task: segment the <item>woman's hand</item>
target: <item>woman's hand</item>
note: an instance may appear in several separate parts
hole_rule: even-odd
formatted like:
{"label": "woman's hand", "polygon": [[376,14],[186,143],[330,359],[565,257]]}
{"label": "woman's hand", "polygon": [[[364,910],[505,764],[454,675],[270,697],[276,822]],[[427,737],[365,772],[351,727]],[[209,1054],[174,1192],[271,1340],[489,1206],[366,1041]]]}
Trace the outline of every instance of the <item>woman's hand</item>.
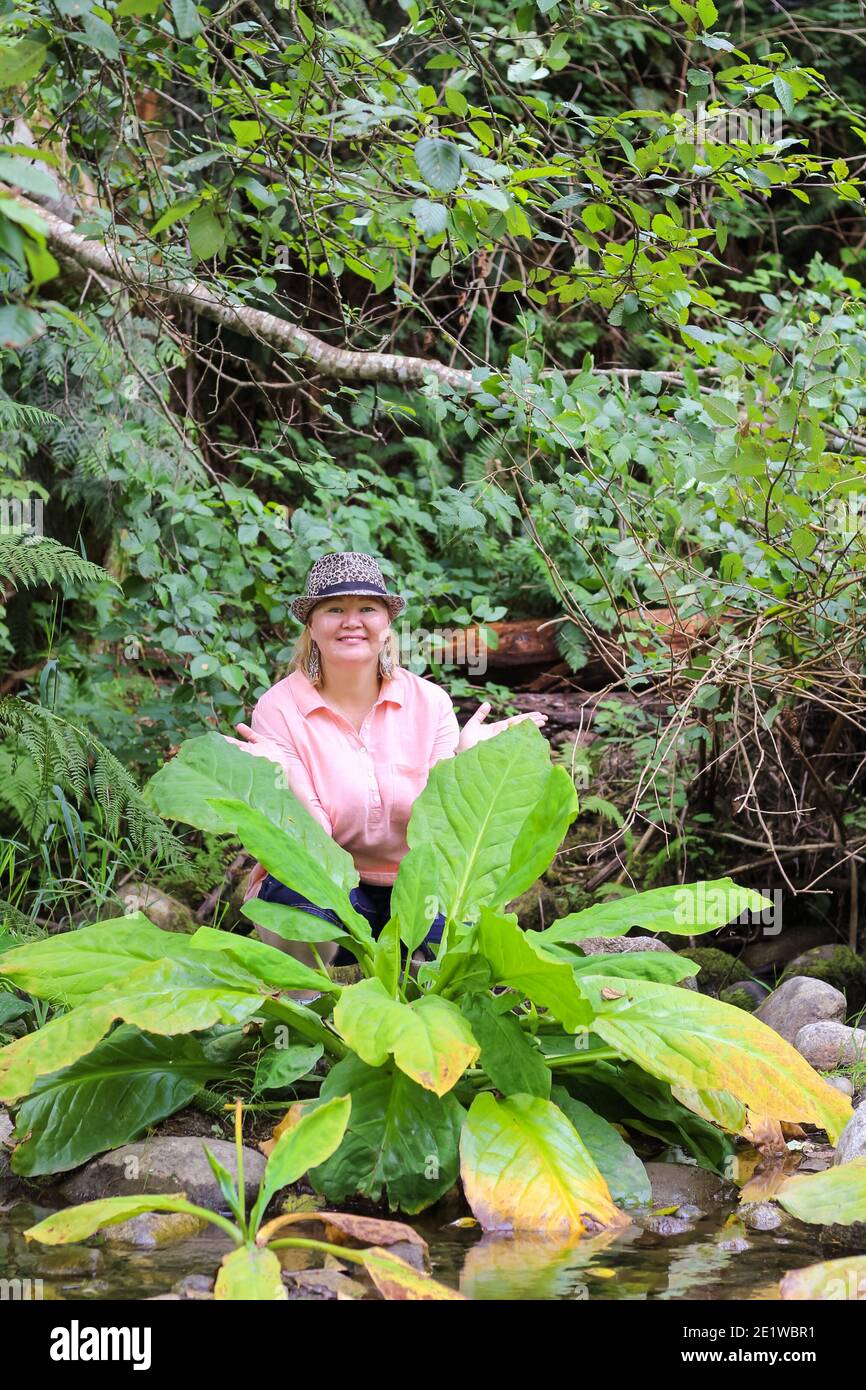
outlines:
{"label": "woman's hand", "polygon": [[540,730],[547,721],[547,716],[537,711],[533,711],[496,721],[489,725],[482,724],[491,710],[490,702],[484,702],[462,728],[457,747],[458,752],[474,747],[478,743],[494,736],[510,726],[526,720],[532,720]]}
{"label": "woman's hand", "polygon": [[241,723],[234,726],[242,736],[241,740],[224,735],[226,741],[254,755],[267,757],[272,761],[281,763],[279,746],[271,739],[266,736],[256,732],[248,725]]}

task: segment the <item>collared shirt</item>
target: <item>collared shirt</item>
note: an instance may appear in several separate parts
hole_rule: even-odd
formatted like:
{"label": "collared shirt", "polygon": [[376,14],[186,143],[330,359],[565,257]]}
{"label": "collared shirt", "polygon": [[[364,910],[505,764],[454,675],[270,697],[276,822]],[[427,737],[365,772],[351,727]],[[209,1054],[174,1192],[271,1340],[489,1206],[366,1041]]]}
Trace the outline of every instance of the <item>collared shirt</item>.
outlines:
{"label": "collared shirt", "polygon": [[[271,688],[256,704],[250,726],[262,738],[256,743],[231,740],[250,752],[270,757],[283,765],[291,790],[336,842],[351,854],[362,882],[393,884],[401,860],[407,852],[406,830],[414,801],[425,787],[430,770],[440,759],[455,755],[460,732],[450,696],[436,684],[397,666],[390,681],[382,681],[380,693],[359,731],[327,703],[302,671],[297,670]],[[246,898],[256,895],[267,871],[258,863],[251,875]]]}

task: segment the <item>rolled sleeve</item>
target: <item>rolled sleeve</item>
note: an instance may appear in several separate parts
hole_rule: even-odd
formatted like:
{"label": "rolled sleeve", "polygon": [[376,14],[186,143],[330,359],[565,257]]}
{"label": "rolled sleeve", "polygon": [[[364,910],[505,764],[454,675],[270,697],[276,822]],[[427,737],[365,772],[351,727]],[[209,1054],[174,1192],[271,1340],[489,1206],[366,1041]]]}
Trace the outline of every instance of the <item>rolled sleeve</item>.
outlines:
{"label": "rolled sleeve", "polygon": [[460,729],[451,699],[446,695],[443,703],[438,725],[430,757],[430,763],[431,767],[441,760],[455,755],[460,735]]}

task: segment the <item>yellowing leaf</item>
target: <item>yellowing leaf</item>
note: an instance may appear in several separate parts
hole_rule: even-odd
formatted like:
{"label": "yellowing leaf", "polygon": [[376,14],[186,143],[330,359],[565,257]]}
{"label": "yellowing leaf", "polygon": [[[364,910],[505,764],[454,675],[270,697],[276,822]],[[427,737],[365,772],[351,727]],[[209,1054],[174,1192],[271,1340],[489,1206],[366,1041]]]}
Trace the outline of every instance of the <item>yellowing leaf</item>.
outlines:
{"label": "yellowing leaf", "polygon": [[776,1200],[793,1216],[808,1223],[849,1225],[866,1221],[866,1155],[820,1172],[792,1176],[783,1183],[776,1195]]}
{"label": "yellowing leaf", "polygon": [[219,1300],[242,1301],[287,1301],[288,1295],[282,1280],[281,1266],[276,1254],[272,1251],[253,1246],[242,1246],[223,1257],[214,1288],[214,1299]]}
{"label": "yellowing leaf", "polygon": [[866,1299],[866,1255],[853,1255],[790,1271],[782,1279],[779,1288],[781,1300],[861,1301]]}
{"label": "yellowing leaf", "polygon": [[362,1253],[363,1263],[370,1277],[384,1298],[391,1300],[448,1300],[465,1301],[462,1294],[441,1284],[415,1269],[389,1251],[380,1247],[372,1247]]}
{"label": "yellowing leaf", "polygon": [[572,1124],[555,1103],[521,1094],[498,1101],[489,1093],[482,1093],[474,1099],[461,1135],[461,1175],[467,1201],[484,1230],[536,1231],[559,1237],[579,1237],[590,1225],[625,1226],[630,1219],[615,1206],[605,1181]]}
{"label": "yellowing leaf", "polygon": [[[604,1041],[663,1081],[697,1091],[725,1091],[758,1114],[780,1120],[809,1122],[824,1128],[834,1143],[853,1113],[849,1099],[829,1086],[787,1041],[749,1013],[711,998],[653,981],[579,974],[579,986],[598,1012],[591,1027]],[[603,999],[604,987],[625,988],[628,997],[611,1001]]]}
{"label": "yellowing leaf", "polygon": [[334,1025],[338,1033],[368,1066],[383,1066],[392,1053],[398,1067],[424,1088],[441,1097],[454,1086],[467,1067],[481,1054],[467,1022],[454,1004],[435,995],[427,995],[409,1005],[393,999],[379,979],[371,978],[344,989],[334,1012]]}

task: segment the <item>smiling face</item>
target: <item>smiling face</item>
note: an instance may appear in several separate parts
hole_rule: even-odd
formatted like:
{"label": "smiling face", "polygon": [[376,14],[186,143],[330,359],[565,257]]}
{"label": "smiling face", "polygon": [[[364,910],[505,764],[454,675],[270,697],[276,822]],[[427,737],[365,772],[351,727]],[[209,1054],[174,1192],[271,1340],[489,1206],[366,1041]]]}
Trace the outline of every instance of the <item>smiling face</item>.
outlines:
{"label": "smiling face", "polygon": [[308,619],[312,637],[319,647],[324,663],[333,667],[362,667],[369,663],[376,662],[390,630],[390,615],[384,602],[374,597],[345,595],[323,600],[315,605]]}

